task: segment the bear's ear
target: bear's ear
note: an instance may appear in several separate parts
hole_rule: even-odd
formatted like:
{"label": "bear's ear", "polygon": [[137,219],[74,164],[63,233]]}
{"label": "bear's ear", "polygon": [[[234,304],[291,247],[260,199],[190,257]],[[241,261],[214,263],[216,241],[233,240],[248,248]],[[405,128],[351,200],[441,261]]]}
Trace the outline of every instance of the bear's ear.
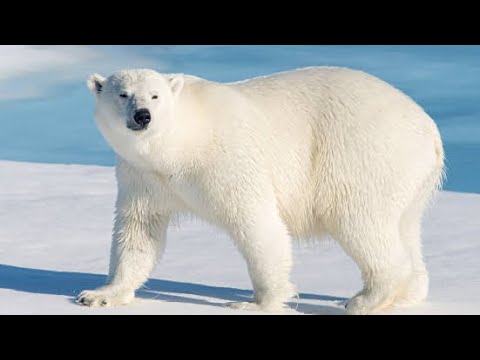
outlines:
{"label": "bear's ear", "polygon": [[92,76],[91,74],[87,80],[87,85],[90,90],[94,93],[98,94],[102,92],[103,85],[106,79],[102,76],[98,74],[93,74]]}
{"label": "bear's ear", "polygon": [[184,84],[184,77],[181,75],[177,75],[170,79],[170,85],[172,92],[174,98],[175,98],[179,95],[183,88]]}

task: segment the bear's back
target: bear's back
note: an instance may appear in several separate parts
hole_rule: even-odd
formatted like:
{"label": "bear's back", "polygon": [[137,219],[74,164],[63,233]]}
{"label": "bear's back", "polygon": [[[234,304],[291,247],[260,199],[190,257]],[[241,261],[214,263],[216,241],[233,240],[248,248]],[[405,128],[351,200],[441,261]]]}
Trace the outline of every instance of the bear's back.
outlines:
{"label": "bear's back", "polygon": [[393,98],[396,101],[413,102],[409,97],[388,83],[376,77],[365,72],[342,67],[322,66],[316,66],[287,71],[226,84],[254,98],[286,96],[292,99],[299,97],[326,103],[339,100],[344,101],[349,100],[367,102],[372,98],[379,105],[378,101],[387,101]]}

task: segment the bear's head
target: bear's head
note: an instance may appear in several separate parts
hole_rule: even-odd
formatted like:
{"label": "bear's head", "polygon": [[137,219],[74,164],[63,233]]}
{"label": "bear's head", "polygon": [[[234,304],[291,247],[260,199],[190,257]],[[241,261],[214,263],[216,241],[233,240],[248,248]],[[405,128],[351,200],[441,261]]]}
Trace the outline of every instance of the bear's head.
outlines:
{"label": "bear's head", "polygon": [[128,142],[139,137],[146,139],[156,134],[164,133],[171,124],[174,104],[184,85],[184,75],[164,75],[152,70],[139,69],[137,70],[126,70],[117,72],[107,78],[97,74],[91,75],[87,81],[88,87],[95,96],[96,101],[95,118],[98,127],[102,134],[111,145],[116,149],[124,142]]}

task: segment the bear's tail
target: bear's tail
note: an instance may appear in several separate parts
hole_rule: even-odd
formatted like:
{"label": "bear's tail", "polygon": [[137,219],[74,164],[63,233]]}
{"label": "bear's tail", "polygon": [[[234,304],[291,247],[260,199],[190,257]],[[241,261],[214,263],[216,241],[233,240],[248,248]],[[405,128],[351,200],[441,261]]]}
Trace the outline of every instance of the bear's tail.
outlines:
{"label": "bear's tail", "polygon": [[434,141],[435,161],[435,165],[427,179],[424,188],[427,193],[425,197],[427,198],[427,203],[431,203],[435,196],[442,188],[446,179],[445,154],[441,137],[440,133],[436,124],[432,121]]}
{"label": "bear's tail", "polygon": [[435,145],[436,163],[436,167],[435,171],[437,175],[436,190],[440,190],[443,186],[444,182],[446,179],[445,154],[442,141],[441,136],[438,129],[435,124]]}

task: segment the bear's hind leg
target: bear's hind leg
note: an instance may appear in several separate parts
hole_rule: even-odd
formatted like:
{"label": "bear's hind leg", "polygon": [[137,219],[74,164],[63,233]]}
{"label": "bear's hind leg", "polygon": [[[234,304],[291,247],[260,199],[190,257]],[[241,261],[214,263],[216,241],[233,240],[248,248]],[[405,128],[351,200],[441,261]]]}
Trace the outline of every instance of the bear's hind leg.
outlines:
{"label": "bear's hind leg", "polygon": [[423,203],[414,202],[410,208],[403,214],[400,223],[400,233],[401,239],[408,251],[412,262],[413,270],[408,284],[403,293],[399,295],[397,301],[398,305],[409,305],[418,303],[426,299],[428,292],[429,282],[428,273],[423,259],[421,239],[421,226],[422,214],[425,207]]}
{"label": "bear's hind leg", "polygon": [[350,255],[360,268],[364,285],[363,289],[349,301],[346,307],[349,314],[371,314],[392,306],[398,294],[405,288],[412,271],[412,267],[410,257],[400,238],[398,227],[398,222],[387,224],[376,223],[370,218],[364,219],[358,218],[343,222],[349,226],[344,226],[337,238],[345,251]]}

